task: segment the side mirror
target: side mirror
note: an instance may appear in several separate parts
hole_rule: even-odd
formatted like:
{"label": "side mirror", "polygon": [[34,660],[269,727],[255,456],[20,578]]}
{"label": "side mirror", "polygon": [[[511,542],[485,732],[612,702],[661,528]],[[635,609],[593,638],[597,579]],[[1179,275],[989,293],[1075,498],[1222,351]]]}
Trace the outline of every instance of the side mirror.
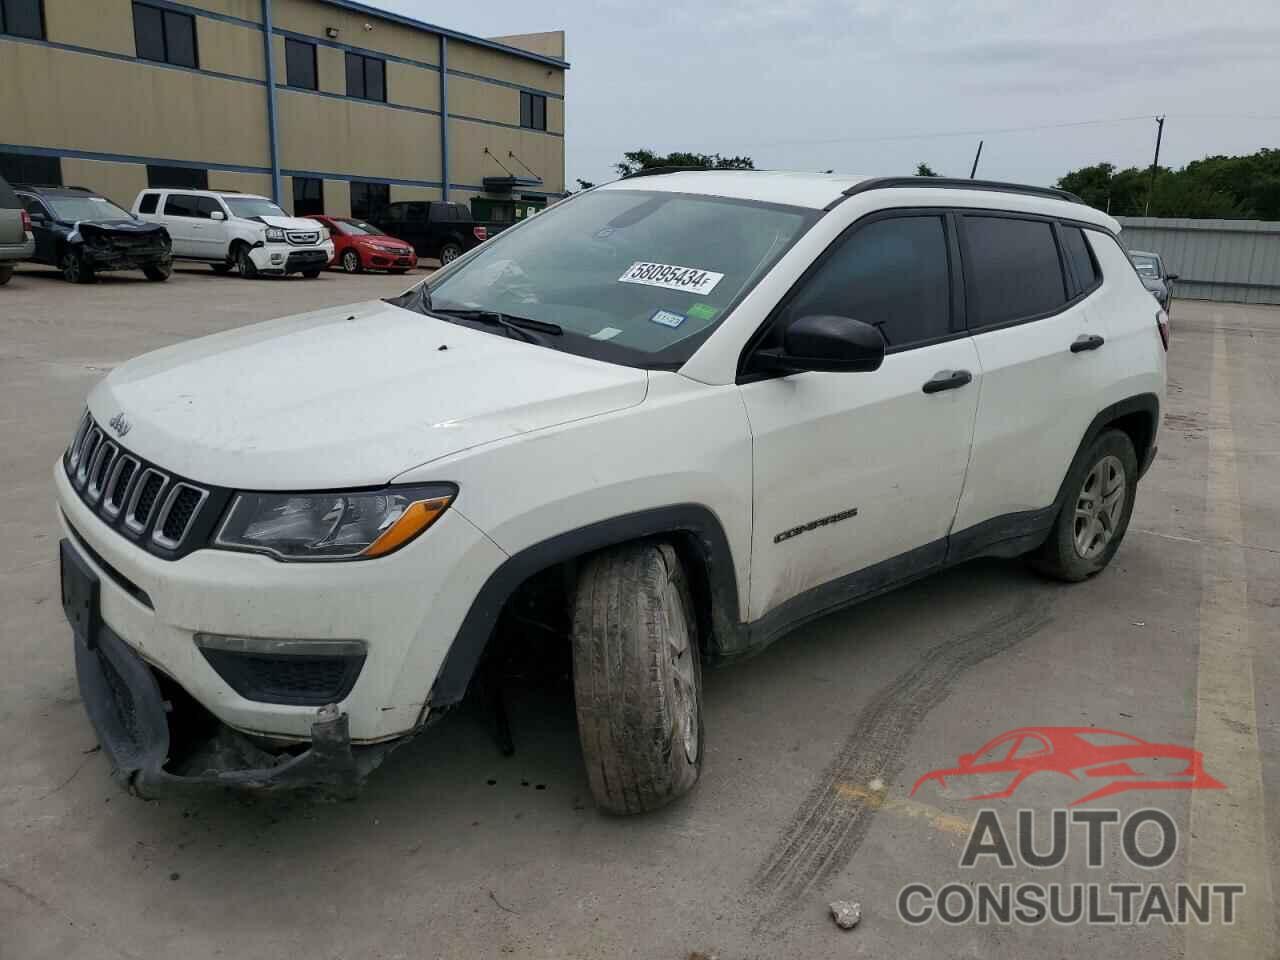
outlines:
{"label": "side mirror", "polygon": [[220,210],[215,210],[210,213],[210,219],[214,221],[223,221],[226,219],[226,215]]}
{"label": "side mirror", "polygon": [[787,328],[782,349],[759,350],[755,355],[756,362],[765,369],[791,373],[809,371],[846,372],[873,371],[879,368],[884,358],[885,341],[880,331],[870,324],[852,318],[830,315],[812,315],[799,318]]}
{"label": "side mirror", "polygon": [[1176,274],[1167,274],[1165,278],[1167,282],[1172,282],[1178,280],[1179,276]]}

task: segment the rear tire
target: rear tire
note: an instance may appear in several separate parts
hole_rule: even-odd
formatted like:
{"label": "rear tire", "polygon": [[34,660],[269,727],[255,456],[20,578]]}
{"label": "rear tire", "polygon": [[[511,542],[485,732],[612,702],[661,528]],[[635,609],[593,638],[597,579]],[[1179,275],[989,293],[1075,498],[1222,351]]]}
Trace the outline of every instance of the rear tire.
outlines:
{"label": "rear tire", "polygon": [[143,266],[142,270],[145,276],[149,281],[158,282],[166,281],[171,275],[172,271],[171,265],[167,264],[152,264]]}
{"label": "rear tire", "polygon": [[1029,557],[1034,568],[1045,575],[1068,582],[1078,582],[1093,576],[1106,567],[1120,546],[1130,521],[1138,476],[1137,456],[1131,439],[1120,430],[1108,430],[1097,438],[1083,457],[1074,464],[1065,484],[1067,493],[1059,514],[1045,543]]}
{"label": "rear tire", "polygon": [[600,553],[585,562],[578,579],[573,618],[573,673],[579,732],[591,790],[599,807],[618,815],[654,811],[689,791],[699,778],[703,753],[701,675],[695,613],[688,581],[674,547],[664,543],[633,543]]}
{"label": "rear tire", "polygon": [[459,257],[463,252],[462,247],[455,242],[450,241],[444,244],[441,249],[439,257],[442,266],[446,265]]}
{"label": "rear tire", "polygon": [[96,278],[92,269],[85,264],[79,252],[73,249],[68,249],[63,255],[60,265],[64,279],[71,283],[84,284],[93,283]]}
{"label": "rear tire", "polygon": [[8,283],[12,277],[14,270],[13,266],[9,265],[0,266],[0,287]]}

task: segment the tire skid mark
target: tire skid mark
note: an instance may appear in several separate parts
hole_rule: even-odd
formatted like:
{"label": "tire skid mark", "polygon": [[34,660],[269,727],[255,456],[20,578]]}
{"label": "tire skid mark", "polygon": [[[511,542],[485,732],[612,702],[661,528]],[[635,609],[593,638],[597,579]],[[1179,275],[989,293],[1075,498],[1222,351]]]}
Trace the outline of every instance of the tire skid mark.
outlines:
{"label": "tire skid mark", "polygon": [[865,785],[878,778],[890,785],[897,781],[911,736],[923,718],[950,694],[955,680],[965,671],[1029,638],[1052,621],[1050,597],[1042,593],[1024,596],[1010,608],[964,634],[938,644],[926,652],[918,663],[876,694],[859,715],[853,731],[802,804],[752,880],[753,892],[759,903],[759,927],[770,927],[785,919],[804,895],[825,883],[848,864],[865,837],[878,804],[870,804],[848,784]]}

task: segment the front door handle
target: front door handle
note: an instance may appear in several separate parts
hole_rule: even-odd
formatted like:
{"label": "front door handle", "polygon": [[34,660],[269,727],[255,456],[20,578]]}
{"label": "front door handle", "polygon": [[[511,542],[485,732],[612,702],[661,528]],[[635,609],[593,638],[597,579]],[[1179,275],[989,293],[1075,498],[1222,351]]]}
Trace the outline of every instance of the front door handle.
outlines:
{"label": "front door handle", "polygon": [[1070,352],[1074,353],[1095,350],[1101,347],[1105,342],[1103,337],[1099,335],[1081,335],[1070,345]]}
{"label": "front door handle", "polygon": [[962,387],[972,381],[972,374],[966,370],[945,370],[937,373],[921,387],[924,393],[931,394]]}

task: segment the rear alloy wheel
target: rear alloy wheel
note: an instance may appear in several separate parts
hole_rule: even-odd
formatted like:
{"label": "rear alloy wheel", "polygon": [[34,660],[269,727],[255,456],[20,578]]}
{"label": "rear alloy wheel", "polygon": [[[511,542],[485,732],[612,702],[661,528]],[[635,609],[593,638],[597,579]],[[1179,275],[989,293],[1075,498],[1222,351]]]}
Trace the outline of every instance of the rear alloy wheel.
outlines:
{"label": "rear alloy wheel", "polygon": [[171,276],[172,270],[171,264],[167,263],[156,263],[143,266],[142,270],[147,279],[156,282],[162,282],[167,280]]}
{"label": "rear alloy wheel", "polygon": [[341,264],[344,271],[352,274],[361,272],[363,268],[359,255],[354,249],[348,249],[342,256]]}
{"label": "rear alloy wheel", "polygon": [[461,246],[454,242],[448,242],[442,248],[440,252],[440,261],[442,265],[448,264],[459,257],[463,252]]}
{"label": "rear alloy wheel", "polygon": [[670,544],[646,542],[623,545],[595,555],[584,564],[579,575],[573,614],[573,677],[580,738],[590,786],[598,806],[612,813],[629,814],[654,811],[691,790],[699,777],[703,753],[700,664],[695,611],[687,577],[675,549]]}
{"label": "rear alloy wheel", "polygon": [[78,251],[70,249],[64,253],[60,266],[63,276],[69,282],[73,283],[86,284],[94,282],[95,278],[94,271],[85,264],[82,257]]}
{"label": "rear alloy wheel", "polygon": [[241,278],[248,279],[253,279],[257,277],[258,273],[257,269],[249,255],[249,247],[241,243],[236,249],[235,258],[236,268]]}
{"label": "rear alloy wheel", "polygon": [[1083,580],[1104,569],[1118,549],[1127,529],[1133,508],[1138,473],[1136,452],[1128,435],[1118,430],[1109,430],[1102,434],[1073,468],[1066,482],[1067,493],[1048,539],[1032,557],[1033,565],[1047,575],[1071,582]]}

